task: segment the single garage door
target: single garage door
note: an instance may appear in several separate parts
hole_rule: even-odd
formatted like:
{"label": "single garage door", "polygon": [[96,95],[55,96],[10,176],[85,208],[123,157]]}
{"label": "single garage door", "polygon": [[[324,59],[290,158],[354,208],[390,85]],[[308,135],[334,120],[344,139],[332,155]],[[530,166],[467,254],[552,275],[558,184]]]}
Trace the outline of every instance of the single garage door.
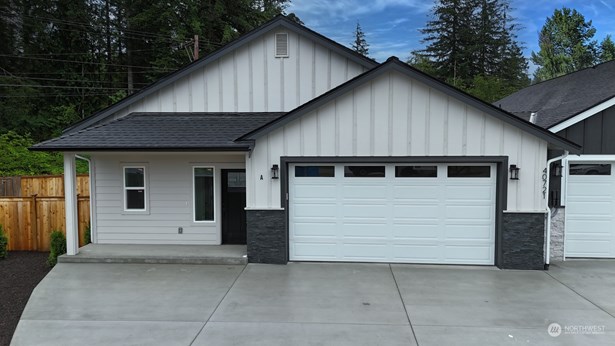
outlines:
{"label": "single garage door", "polygon": [[612,163],[596,163],[570,162],[569,170],[565,217],[565,257],[615,258],[615,221],[613,216],[615,212],[615,176],[612,171]]}
{"label": "single garage door", "polygon": [[496,167],[490,164],[475,165],[469,164],[315,164],[290,164],[289,171],[289,227],[290,259],[298,261],[340,261],[494,265],[495,231]]}

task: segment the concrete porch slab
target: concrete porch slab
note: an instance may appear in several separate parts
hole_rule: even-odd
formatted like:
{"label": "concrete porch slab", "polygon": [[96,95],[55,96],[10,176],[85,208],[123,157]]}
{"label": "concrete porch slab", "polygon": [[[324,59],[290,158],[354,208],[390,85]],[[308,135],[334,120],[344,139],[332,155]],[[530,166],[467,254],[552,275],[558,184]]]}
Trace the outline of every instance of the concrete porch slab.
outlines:
{"label": "concrete porch slab", "polygon": [[89,244],[80,248],[78,254],[74,256],[63,255],[58,258],[58,263],[122,263],[145,264],[210,264],[233,265],[243,265],[247,264],[247,250],[245,245],[139,245],[117,244]]}

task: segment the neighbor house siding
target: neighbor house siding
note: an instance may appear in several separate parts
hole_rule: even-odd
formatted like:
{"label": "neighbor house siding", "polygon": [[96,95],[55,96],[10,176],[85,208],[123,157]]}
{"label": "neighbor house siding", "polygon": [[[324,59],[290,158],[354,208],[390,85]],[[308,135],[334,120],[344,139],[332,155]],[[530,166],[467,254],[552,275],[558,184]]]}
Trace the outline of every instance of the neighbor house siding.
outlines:
{"label": "neighbor house siding", "polygon": [[[220,170],[227,168],[245,168],[245,157],[243,153],[233,154],[185,154],[181,153],[139,154],[103,154],[92,154],[96,167],[95,176],[96,198],[95,211],[97,227],[96,236],[98,243],[179,244],[220,244],[221,213],[220,202]],[[193,181],[192,170],[194,166],[215,166],[215,222],[207,223],[193,223]],[[123,172],[121,168],[125,165],[142,165],[146,167],[148,212],[144,213],[128,213],[124,211],[123,188]],[[178,227],[183,227],[183,234],[178,234]]]}
{"label": "neighbor house siding", "polygon": [[545,167],[547,154],[547,142],[458,101],[422,83],[413,80],[396,72],[391,72],[355,89],[312,112],[256,140],[255,147],[248,161],[248,207],[257,209],[281,208],[280,181],[270,179],[270,169],[273,164],[279,164],[280,156],[509,156],[509,164],[515,164],[521,168],[519,181],[508,181],[508,211],[537,211],[545,209],[542,193],[542,172]]}
{"label": "neighbor house siding", "polygon": [[279,30],[270,33],[228,54],[168,86],[117,112],[110,118],[117,119],[133,112],[264,112],[289,111],[335,87],[365,72],[366,68],[304,36],[289,31],[289,57],[277,59],[274,55],[274,33],[283,31]]}
{"label": "neighbor house siding", "polygon": [[582,145],[582,154],[615,154],[615,136],[613,136],[612,131],[615,127],[615,107],[610,107],[598,113],[557,133],[557,134],[578,144]]}

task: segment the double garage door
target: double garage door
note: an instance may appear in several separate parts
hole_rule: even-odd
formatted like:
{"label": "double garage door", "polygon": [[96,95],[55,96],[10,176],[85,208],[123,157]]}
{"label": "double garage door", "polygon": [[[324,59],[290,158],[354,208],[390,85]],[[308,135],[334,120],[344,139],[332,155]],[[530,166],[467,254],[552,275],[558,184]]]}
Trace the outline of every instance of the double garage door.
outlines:
{"label": "double garage door", "polygon": [[486,164],[315,164],[294,164],[289,166],[289,259],[297,261],[340,261],[494,265],[495,233],[496,165]]}
{"label": "double garage door", "polygon": [[615,175],[613,171],[614,162],[601,162],[597,163],[585,162],[570,162],[569,167],[565,217],[565,257],[605,258],[615,258]]}

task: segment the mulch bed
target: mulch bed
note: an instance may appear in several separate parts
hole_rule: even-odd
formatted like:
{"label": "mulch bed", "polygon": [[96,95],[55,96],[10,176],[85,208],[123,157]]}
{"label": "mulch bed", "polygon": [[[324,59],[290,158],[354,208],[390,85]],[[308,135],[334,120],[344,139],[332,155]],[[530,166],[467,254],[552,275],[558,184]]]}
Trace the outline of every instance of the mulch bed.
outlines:
{"label": "mulch bed", "polygon": [[15,251],[16,252],[9,252],[7,259],[0,260],[0,345],[9,345],[15,329],[32,291],[51,269],[46,262],[48,255],[46,252],[37,252]]}

